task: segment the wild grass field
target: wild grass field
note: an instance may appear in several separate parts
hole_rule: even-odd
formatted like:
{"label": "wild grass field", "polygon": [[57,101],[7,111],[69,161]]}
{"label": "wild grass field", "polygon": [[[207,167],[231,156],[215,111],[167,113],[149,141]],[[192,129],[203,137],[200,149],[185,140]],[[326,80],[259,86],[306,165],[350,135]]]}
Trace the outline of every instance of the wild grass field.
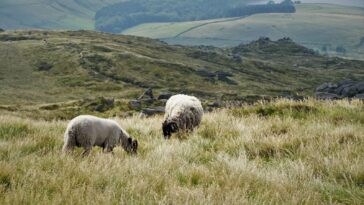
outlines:
{"label": "wild grass field", "polygon": [[[185,45],[211,45],[223,47],[230,46],[235,46],[241,43],[248,43],[260,36],[265,36],[273,39],[277,39],[285,37],[290,37],[296,42],[309,48],[317,50],[324,54],[335,56],[347,57],[357,59],[363,59],[364,53],[364,45],[361,43],[364,36],[364,9],[359,7],[342,6],[331,4],[300,4],[296,6],[297,12],[290,14],[277,13],[252,15],[244,18],[220,19],[215,19],[204,21],[199,21],[168,23],[156,23],[142,24],[124,31],[124,34],[141,36],[162,39],[169,43]],[[344,47],[346,52],[336,52],[336,47]]]}
{"label": "wild grass field", "polygon": [[140,118],[136,116],[127,118],[115,118],[132,136],[139,140],[139,152],[137,156],[128,156],[121,148],[117,148],[114,155],[101,153],[101,149],[94,149],[90,156],[85,158],[80,157],[81,149],[68,156],[62,156],[63,134],[68,121],[45,121],[26,118],[9,113],[0,113],[0,204],[234,204],[364,204],[364,102],[355,100],[327,101],[306,100],[301,103],[287,100],[278,100],[273,102],[261,102],[239,108],[218,110],[205,114],[201,126],[190,135],[178,135],[167,141],[163,139],[161,128],[163,117]]}

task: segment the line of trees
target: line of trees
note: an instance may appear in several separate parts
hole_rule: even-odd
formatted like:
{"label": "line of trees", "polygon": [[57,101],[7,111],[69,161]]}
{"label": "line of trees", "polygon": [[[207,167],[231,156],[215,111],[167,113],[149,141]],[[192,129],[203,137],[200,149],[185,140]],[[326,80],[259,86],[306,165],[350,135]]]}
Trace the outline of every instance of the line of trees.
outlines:
{"label": "line of trees", "polygon": [[268,4],[264,5],[254,5],[239,7],[231,9],[227,12],[228,16],[231,17],[247,16],[250,15],[262,13],[294,13],[296,10],[294,4],[291,0],[286,0],[281,3],[277,4],[274,3],[274,1],[269,1]]}

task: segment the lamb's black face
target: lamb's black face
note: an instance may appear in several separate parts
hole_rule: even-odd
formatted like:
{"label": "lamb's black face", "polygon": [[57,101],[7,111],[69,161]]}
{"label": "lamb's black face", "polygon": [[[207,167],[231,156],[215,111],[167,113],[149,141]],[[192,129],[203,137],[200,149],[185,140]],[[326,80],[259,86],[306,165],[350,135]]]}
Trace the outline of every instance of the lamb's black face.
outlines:
{"label": "lamb's black face", "polygon": [[178,131],[178,127],[176,123],[174,122],[167,123],[166,121],[165,121],[162,126],[164,138],[167,139],[169,139],[171,137],[172,133],[176,132]]}

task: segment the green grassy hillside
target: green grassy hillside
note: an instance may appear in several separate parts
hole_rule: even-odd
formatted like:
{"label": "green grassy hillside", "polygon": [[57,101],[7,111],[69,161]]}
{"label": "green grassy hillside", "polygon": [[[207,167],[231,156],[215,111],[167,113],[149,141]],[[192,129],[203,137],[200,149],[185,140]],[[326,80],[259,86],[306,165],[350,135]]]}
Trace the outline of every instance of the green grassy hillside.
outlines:
{"label": "green grassy hillside", "polygon": [[364,59],[364,8],[342,6],[326,4],[301,4],[296,6],[297,12],[292,14],[263,14],[253,15],[245,18],[229,19],[219,19],[203,21],[176,23],[143,24],[132,28],[125,31],[124,34],[143,36],[162,39],[166,42],[187,45],[198,45],[202,44],[220,46],[235,46],[242,42],[247,43],[261,36],[266,36],[274,39],[278,39],[284,37],[289,37],[300,44],[312,49],[319,50],[322,54],[335,55],[359,59]]}
{"label": "green grassy hillside", "polygon": [[0,204],[40,204],[181,204],[343,204],[358,205],[364,202],[364,105],[362,101],[352,101],[320,102],[311,100],[302,102],[280,101],[268,104],[258,104],[232,110],[223,110],[205,114],[200,127],[188,136],[182,135],[173,137],[167,141],[163,139],[161,130],[162,116],[147,118],[114,118],[117,122],[139,141],[138,156],[128,156],[119,146],[115,150],[114,155],[103,153],[100,148],[93,149],[91,155],[85,158],[80,157],[82,150],[78,149],[72,155],[62,156],[63,135],[68,121],[42,121],[0,113]]}
{"label": "green grassy hillside", "polygon": [[202,97],[213,97],[234,96],[238,98],[249,95],[281,96],[300,95],[312,95],[315,87],[324,82],[333,82],[345,79],[359,80],[364,78],[363,62],[323,57],[289,40],[271,41],[263,38],[248,45],[243,45],[229,49],[225,49],[210,47],[193,47],[171,46],[159,41],[146,38],[108,34],[89,31],[59,32],[37,31],[0,32],[0,104],[9,104],[50,103],[99,96],[121,98],[130,98],[138,96],[145,88],[152,87],[157,92],[165,91],[190,93]]}
{"label": "green grassy hillside", "polygon": [[106,6],[117,2],[121,2],[122,0],[68,0],[0,0],[0,27],[7,29],[41,28],[48,29],[94,29],[94,16],[96,11]]}

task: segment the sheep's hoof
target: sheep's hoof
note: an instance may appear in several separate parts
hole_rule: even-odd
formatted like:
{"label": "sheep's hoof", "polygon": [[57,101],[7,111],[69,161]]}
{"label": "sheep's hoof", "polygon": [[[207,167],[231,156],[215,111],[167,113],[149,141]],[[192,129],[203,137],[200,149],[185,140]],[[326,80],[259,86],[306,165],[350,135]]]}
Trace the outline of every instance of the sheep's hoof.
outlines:
{"label": "sheep's hoof", "polygon": [[83,151],[85,152],[82,153],[82,157],[85,157],[89,156],[89,155],[91,151],[91,149],[87,149]]}

